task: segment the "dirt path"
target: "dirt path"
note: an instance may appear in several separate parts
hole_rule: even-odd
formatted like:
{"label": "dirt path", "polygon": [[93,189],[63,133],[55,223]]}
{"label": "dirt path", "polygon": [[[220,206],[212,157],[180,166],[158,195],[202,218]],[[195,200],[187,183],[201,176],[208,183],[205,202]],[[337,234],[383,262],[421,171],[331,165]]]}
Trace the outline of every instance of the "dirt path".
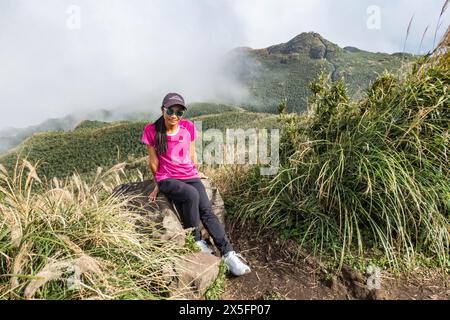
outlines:
{"label": "dirt path", "polygon": [[358,272],[346,267],[341,274],[333,280],[325,278],[325,267],[315,260],[302,254],[298,262],[294,263],[293,256],[297,250],[294,242],[275,243],[273,234],[266,232],[257,235],[256,228],[249,225],[243,226],[235,224],[227,224],[227,230],[237,251],[242,253],[252,268],[251,273],[241,277],[228,277],[225,284],[225,292],[221,298],[227,300],[243,300],[266,299],[270,298],[302,300],[321,299],[435,299],[450,300],[450,293],[449,278],[443,279],[442,274],[435,271],[429,271],[417,270],[415,278],[397,280],[383,271],[381,277],[381,290],[367,290],[367,278]]}

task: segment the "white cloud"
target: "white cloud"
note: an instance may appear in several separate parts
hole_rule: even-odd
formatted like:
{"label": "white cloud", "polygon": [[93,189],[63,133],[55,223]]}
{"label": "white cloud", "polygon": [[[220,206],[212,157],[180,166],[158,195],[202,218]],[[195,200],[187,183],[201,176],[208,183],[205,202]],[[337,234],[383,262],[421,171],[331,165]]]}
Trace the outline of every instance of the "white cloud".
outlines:
{"label": "white cloud", "polygon": [[[424,48],[431,49],[435,24],[443,1],[412,0],[384,1],[278,0],[225,0],[219,1],[197,0],[188,1],[178,0],[165,1],[161,0],[1,0],[0,5],[0,113],[0,126],[25,126],[40,122],[50,117],[59,117],[78,110],[120,107],[138,107],[156,110],[164,94],[169,91],[178,91],[184,94],[187,101],[211,100],[230,92],[235,96],[245,93],[220,77],[217,66],[222,54],[237,46],[263,47],[287,41],[301,32],[314,31],[321,33],[325,38],[342,46],[350,45],[373,51],[393,52],[402,50],[407,25],[412,14],[417,13],[406,49],[416,53],[424,28],[430,23],[430,30],[424,42]],[[67,9],[72,4],[81,7],[81,30],[71,30],[66,27]],[[378,5],[381,10],[381,30],[368,30],[366,25],[368,5]],[[449,24],[448,11],[443,20],[442,33]]]}
{"label": "white cloud", "polygon": [[[241,19],[244,25],[244,31],[248,39],[247,46],[256,47],[266,47],[270,45],[286,41],[302,32],[313,31],[318,32],[327,39],[342,46],[352,45],[367,50],[393,53],[403,50],[404,39],[410,18],[415,14],[413,25],[406,47],[407,52],[417,53],[421,38],[426,26],[431,25],[424,42],[423,48],[427,50],[432,48],[434,32],[439,14],[444,1],[408,0],[342,0],[338,1],[330,0],[281,0],[277,1],[265,0],[234,0],[236,13]],[[366,9],[371,6],[380,7],[381,29],[367,29],[367,20],[369,16]],[[447,12],[442,19],[443,23],[440,34],[444,32],[450,21],[449,12]]]}

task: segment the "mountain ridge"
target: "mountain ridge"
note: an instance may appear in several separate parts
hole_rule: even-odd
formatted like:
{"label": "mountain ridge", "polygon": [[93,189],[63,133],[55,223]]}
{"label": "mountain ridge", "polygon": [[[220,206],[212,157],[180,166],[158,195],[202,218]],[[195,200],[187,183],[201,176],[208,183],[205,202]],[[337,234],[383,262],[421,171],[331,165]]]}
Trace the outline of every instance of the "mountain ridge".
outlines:
{"label": "mountain ridge", "polygon": [[[239,46],[229,51],[229,53],[235,51],[253,51],[261,53],[274,54],[287,54],[304,53],[310,51],[304,51],[307,49],[311,49],[317,46],[322,46],[340,51],[359,52],[390,55],[400,55],[413,56],[412,54],[405,52],[398,52],[390,53],[379,51],[375,52],[366,50],[350,45],[342,47],[325,38],[319,33],[312,31],[307,32],[303,32],[295,36],[286,42],[284,42],[266,47],[258,48],[254,48],[247,46]],[[304,45],[310,45],[310,47]]]}
{"label": "mountain ridge", "polygon": [[238,47],[228,52],[225,72],[249,91],[251,97],[244,104],[248,109],[276,113],[278,105],[282,100],[287,100],[288,110],[292,112],[302,112],[306,110],[308,97],[311,93],[308,84],[322,72],[329,74],[333,80],[345,78],[351,98],[360,98],[364,91],[377,76],[385,71],[396,72],[403,64],[413,60],[415,56],[405,53],[374,53],[350,46],[342,48],[336,44],[324,38],[318,32],[303,32],[286,42],[273,45],[265,48],[253,49],[249,47]]}

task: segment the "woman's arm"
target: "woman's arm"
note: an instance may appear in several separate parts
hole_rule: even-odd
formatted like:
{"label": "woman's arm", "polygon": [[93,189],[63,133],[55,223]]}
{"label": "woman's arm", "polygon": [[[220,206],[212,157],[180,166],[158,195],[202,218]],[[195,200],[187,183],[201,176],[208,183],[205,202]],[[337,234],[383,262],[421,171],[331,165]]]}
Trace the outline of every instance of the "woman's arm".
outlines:
{"label": "woman's arm", "polygon": [[[195,140],[190,142],[190,153],[191,159],[197,169],[198,162],[197,164],[197,158],[195,146]],[[202,178],[208,178],[204,173],[200,172],[198,172],[199,177]]]}
{"label": "woman's arm", "polygon": [[197,158],[195,146],[195,140],[190,142],[190,153],[191,159],[195,166],[197,167]]}
{"label": "woman's arm", "polygon": [[149,156],[149,159],[148,164],[150,169],[153,174],[155,183],[155,188],[149,196],[150,197],[150,201],[154,201],[155,200],[157,196],[159,191],[159,187],[157,183],[156,182],[156,173],[158,169],[159,165],[159,162],[155,148],[149,145],[147,145],[148,152]]}

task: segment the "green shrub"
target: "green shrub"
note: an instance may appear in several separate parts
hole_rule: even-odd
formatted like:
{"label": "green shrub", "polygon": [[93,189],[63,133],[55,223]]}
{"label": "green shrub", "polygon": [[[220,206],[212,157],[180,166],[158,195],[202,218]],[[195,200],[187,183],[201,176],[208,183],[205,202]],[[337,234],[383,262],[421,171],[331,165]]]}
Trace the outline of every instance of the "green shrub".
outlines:
{"label": "green shrub", "polygon": [[346,253],[356,251],[361,257],[372,249],[381,248],[388,264],[398,270],[400,266],[413,267],[419,255],[431,256],[443,269],[449,266],[450,238],[449,208],[450,200],[449,170],[450,166],[448,154],[450,117],[449,100],[450,70],[449,66],[450,54],[448,53],[437,62],[430,58],[420,60],[402,81],[387,73],[380,76],[369,89],[365,98],[355,102],[350,102],[344,82],[340,80],[333,82],[324,75],[310,85],[313,95],[309,102],[309,111],[303,115],[280,115],[283,128],[280,149],[281,168],[275,177],[260,177],[258,167],[253,168],[245,179],[240,178],[236,193],[237,197],[228,201],[236,210],[236,215],[243,219],[256,219],[264,227],[278,228],[286,236],[298,238],[300,243],[319,253],[332,251],[342,264]]}

